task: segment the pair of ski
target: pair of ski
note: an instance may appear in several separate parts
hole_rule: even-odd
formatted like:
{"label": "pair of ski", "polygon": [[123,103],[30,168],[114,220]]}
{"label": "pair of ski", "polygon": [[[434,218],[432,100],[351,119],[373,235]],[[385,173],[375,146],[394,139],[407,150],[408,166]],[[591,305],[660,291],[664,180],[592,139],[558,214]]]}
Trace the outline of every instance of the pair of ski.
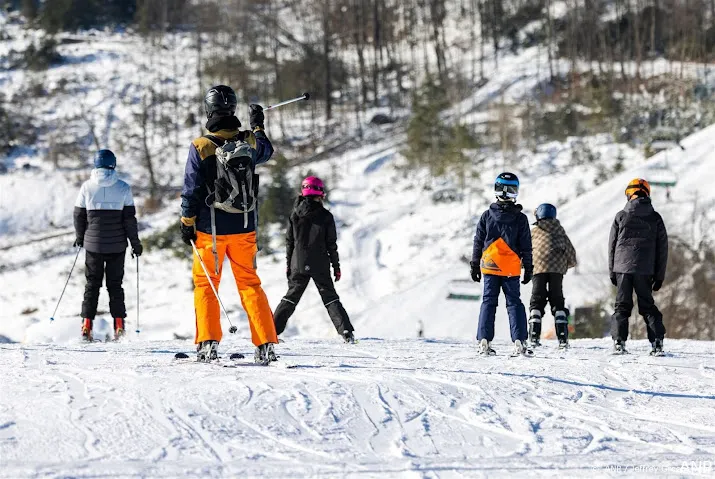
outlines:
{"label": "pair of ski", "polygon": [[245,355],[238,353],[233,353],[229,355],[229,361],[227,362],[220,356],[216,359],[209,361],[203,361],[191,360],[191,358],[188,354],[181,352],[175,354],[174,359],[179,363],[194,364],[192,363],[211,365],[227,368],[233,368],[249,366],[256,366],[271,367],[285,369],[295,368],[296,365],[282,361],[272,361],[264,364],[251,361],[241,361],[245,359]]}
{"label": "pair of ski", "polygon": [[[649,352],[649,356],[656,357],[662,357],[666,356],[665,352],[661,349],[662,350],[652,350]],[[611,354],[615,356],[630,355],[630,354],[631,353],[624,348],[623,349],[617,350],[613,350]]]}
{"label": "pair of ski", "polygon": [[[515,349],[510,353],[509,357],[533,357],[534,353],[532,349],[523,341],[520,348],[515,347]],[[496,356],[497,354],[495,350],[491,348],[491,344],[485,339],[480,341],[479,349],[480,347],[479,355],[485,357]]]}

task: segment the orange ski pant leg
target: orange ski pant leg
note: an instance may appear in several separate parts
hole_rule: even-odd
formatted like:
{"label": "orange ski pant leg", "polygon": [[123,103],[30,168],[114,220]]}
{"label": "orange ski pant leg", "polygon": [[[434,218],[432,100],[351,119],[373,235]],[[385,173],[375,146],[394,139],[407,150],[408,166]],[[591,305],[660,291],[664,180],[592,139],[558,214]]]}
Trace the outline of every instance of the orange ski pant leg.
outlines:
{"label": "orange ski pant leg", "polygon": [[[211,288],[209,282],[198,259],[194,253],[192,272],[195,287],[194,292],[194,301],[196,321],[196,332],[195,343],[197,344],[203,341],[212,340],[220,341],[222,337],[222,331],[220,319],[221,313],[219,302]],[[217,236],[217,249],[219,260],[219,275],[215,274],[214,258],[212,250],[212,238],[210,234],[197,232],[196,247],[209,273],[211,280],[218,292],[221,275],[221,266],[226,255],[227,243],[224,239],[225,237]]]}
{"label": "orange ski pant leg", "polygon": [[256,232],[228,236],[228,242],[226,251],[238,289],[243,307],[247,314],[251,332],[253,345],[257,346],[267,343],[278,343],[272,312],[266,295],[261,286],[261,282],[257,273],[256,258],[257,249],[256,238]]}

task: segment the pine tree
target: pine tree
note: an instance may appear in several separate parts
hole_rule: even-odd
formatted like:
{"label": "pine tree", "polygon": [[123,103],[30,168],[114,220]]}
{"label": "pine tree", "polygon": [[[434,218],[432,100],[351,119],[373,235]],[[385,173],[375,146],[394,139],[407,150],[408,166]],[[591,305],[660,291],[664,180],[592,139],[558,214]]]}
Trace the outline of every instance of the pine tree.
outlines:
{"label": "pine tree", "polygon": [[289,166],[288,161],[283,155],[275,154],[274,159],[269,168],[271,178],[271,182],[266,189],[265,197],[260,206],[260,218],[262,223],[266,224],[275,223],[286,224],[290,215],[295,195],[295,189],[291,187],[288,177],[288,172]]}

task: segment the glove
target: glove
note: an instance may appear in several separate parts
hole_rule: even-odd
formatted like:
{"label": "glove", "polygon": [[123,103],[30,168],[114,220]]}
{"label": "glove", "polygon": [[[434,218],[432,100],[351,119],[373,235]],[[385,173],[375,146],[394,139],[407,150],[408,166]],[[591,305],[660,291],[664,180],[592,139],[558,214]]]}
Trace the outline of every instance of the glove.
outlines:
{"label": "glove", "polygon": [[287,266],[286,271],[286,276],[289,281],[291,277],[291,270],[290,266]]}
{"label": "glove", "polygon": [[661,289],[663,282],[663,280],[655,280],[653,281],[652,290],[657,292],[658,291]]}
{"label": "glove", "polygon": [[143,247],[141,243],[132,246],[132,258],[141,256],[143,252]]}
{"label": "glove", "polygon": [[76,239],[73,244],[73,247],[77,247],[82,248],[83,246],[83,238],[76,238]]}
{"label": "glove", "polygon": [[617,286],[617,274],[615,273],[610,273],[610,280],[613,286]]}
{"label": "glove", "polygon": [[340,281],[341,277],[341,271],[338,267],[338,269],[334,269],[334,274],[335,282],[336,282]]}
{"label": "glove", "polygon": [[474,282],[480,282],[482,277],[482,275],[479,263],[475,262],[470,262],[470,273],[471,277]]}
{"label": "glove", "polygon": [[525,269],[524,272],[524,276],[522,282],[522,284],[527,284],[531,281],[533,274],[533,269]]}
{"label": "glove", "polygon": [[257,128],[264,129],[264,119],[265,119],[262,106],[255,104],[250,104],[249,107],[249,122],[252,129],[254,130]]}
{"label": "glove", "polygon": [[185,244],[189,245],[191,244],[191,240],[196,241],[197,238],[195,224],[195,217],[190,218],[186,218],[182,217],[181,220],[180,228],[182,240]]}

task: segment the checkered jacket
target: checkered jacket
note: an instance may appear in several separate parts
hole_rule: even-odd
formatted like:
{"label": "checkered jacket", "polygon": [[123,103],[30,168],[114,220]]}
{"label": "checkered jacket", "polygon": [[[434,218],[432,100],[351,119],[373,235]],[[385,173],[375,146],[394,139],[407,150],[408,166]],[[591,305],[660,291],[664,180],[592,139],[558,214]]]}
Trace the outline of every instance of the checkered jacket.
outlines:
{"label": "checkered jacket", "polygon": [[577,264],[576,252],[572,244],[565,231],[557,219],[543,219],[538,221],[531,231],[533,248],[533,252],[534,274],[547,273],[552,273],[565,274],[569,268],[575,267]]}

